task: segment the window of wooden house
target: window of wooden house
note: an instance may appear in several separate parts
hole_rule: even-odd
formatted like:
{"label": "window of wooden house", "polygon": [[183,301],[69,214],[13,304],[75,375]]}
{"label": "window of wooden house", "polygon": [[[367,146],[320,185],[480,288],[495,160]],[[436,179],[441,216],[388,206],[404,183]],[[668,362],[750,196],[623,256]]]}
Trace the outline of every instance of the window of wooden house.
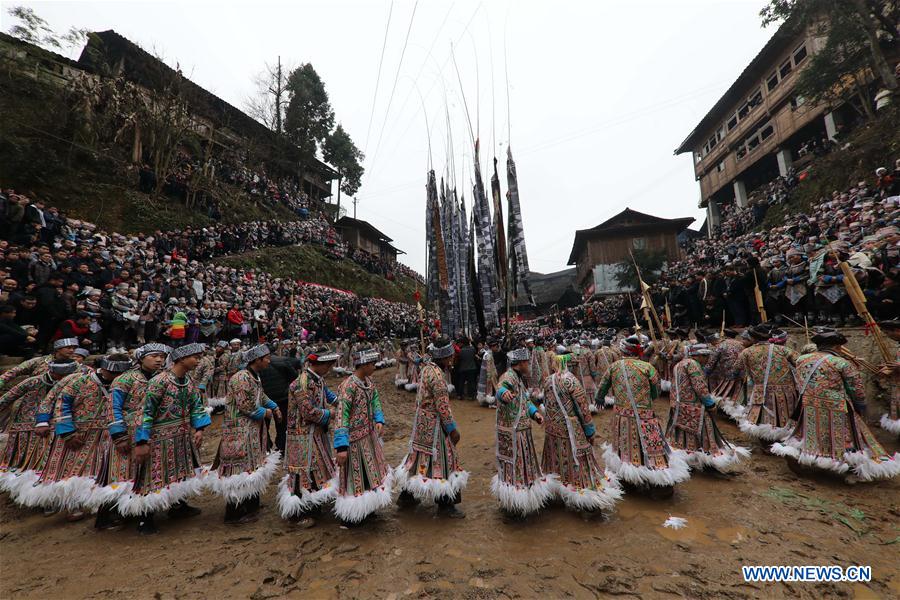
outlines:
{"label": "window of wooden house", "polygon": [[647,240],[643,237],[637,238],[632,238],[633,250],[646,250],[646,244]]}
{"label": "window of wooden house", "polygon": [[777,86],[779,82],[778,74],[777,71],[771,74],[767,79],[767,87],[768,91],[774,90]]}
{"label": "window of wooden house", "polygon": [[798,48],[794,51],[793,56],[793,61],[795,66],[799,65],[807,56],[807,50],[804,43]]}
{"label": "window of wooden house", "polygon": [[738,118],[736,114],[729,119],[727,123],[727,127],[728,131],[730,131],[736,127],[738,122]]}
{"label": "window of wooden house", "polygon": [[772,124],[768,124],[760,131],[760,136],[761,140],[766,140],[774,134],[774,128]]}
{"label": "window of wooden house", "polygon": [[791,72],[792,68],[791,60],[789,59],[780,66],[779,71],[780,76],[782,79],[788,75]]}

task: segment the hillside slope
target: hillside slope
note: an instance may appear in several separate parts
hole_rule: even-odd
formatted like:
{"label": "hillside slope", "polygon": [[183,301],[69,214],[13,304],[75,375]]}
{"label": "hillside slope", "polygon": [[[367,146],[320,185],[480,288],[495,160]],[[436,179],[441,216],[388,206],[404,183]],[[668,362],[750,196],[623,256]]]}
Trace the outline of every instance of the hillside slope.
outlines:
{"label": "hillside slope", "polygon": [[815,160],[809,168],[809,177],[794,189],[789,200],[783,204],[770,207],[762,223],[766,228],[780,225],[786,216],[806,211],[821,198],[831,196],[832,190],[843,191],[865,179],[872,188],[874,184],[874,169],[882,166],[892,171],[894,160],[900,158],[900,107],[893,107],[871,122],[860,126],[839,143],[842,148]]}
{"label": "hillside slope", "polygon": [[370,273],[351,261],[340,261],[329,257],[319,248],[309,245],[260,249],[254,252],[215,259],[216,263],[238,268],[257,268],[268,272],[277,277],[294,279],[306,282],[317,283],[351,291],[365,297],[378,297],[393,301],[412,303],[416,285],[414,280],[400,276],[394,281],[389,281],[382,276]]}

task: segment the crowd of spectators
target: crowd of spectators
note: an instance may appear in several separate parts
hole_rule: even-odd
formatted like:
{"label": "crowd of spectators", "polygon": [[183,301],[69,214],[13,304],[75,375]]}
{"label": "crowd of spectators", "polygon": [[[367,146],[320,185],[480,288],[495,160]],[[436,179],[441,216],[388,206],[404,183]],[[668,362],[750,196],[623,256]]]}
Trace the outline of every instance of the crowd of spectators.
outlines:
{"label": "crowd of spectators", "polygon": [[[347,249],[324,216],[289,222],[262,221],[132,236],[103,231],[92,223],[68,218],[55,208],[9,190],[0,195],[0,335],[0,354],[26,354],[43,351],[57,337],[78,337],[86,348],[100,352],[153,340],[173,344],[236,338],[251,340],[297,337],[327,340],[343,337],[375,338],[416,335],[418,315],[414,306],[372,298],[363,298],[342,290],[275,277],[258,269],[238,269],[209,262],[213,257],[275,245],[315,243],[334,248],[335,259],[346,260]],[[186,327],[170,327],[183,321]]]}

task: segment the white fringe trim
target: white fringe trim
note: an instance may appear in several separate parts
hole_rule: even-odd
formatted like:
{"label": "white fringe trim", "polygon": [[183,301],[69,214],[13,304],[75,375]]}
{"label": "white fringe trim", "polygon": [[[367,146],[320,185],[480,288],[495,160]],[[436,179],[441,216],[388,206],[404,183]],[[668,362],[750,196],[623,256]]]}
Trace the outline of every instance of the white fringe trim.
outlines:
{"label": "white fringe trim", "polygon": [[282,518],[287,519],[297,516],[332,500],[337,496],[338,486],[338,480],[336,476],[324,484],[322,488],[314,492],[304,488],[300,490],[299,496],[291,492],[287,484],[295,474],[288,474],[283,477],[278,486],[278,493],[277,497],[278,507]]}
{"label": "white fringe trim", "polygon": [[429,478],[416,474],[411,476],[403,467],[406,457],[400,465],[394,469],[394,479],[396,488],[402,491],[407,491],[420,501],[434,501],[445,498],[449,500],[455,498],[458,492],[466,488],[469,476],[467,471],[455,471],[446,479]]}
{"label": "white fringe trim", "polygon": [[616,398],[613,396],[606,395],[603,401],[603,405],[607,407],[615,406],[616,402]]}
{"label": "white fringe trim", "polygon": [[738,422],[746,416],[748,407],[734,403],[733,400],[720,397],[715,397],[715,399],[724,413],[730,418],[735,421]]}
{"label": "white fringe trim", "polygon": [[572,487],[565,485],[557,479],[556,484],[556,491],[567,507],[577,510],[594,511],[611,510],[624,494],[616,477],[611,473],[607,472],[603,488],[599,490],[591,490]]}
{"label": "white fringe trim", "polygon": [[172,483],[162,489],[145,494],[138,494],[133,492],[131,483],[127,484],[127,492],[121,495],[117,503],[118,512],[123,516],[141,516],[151,514],[158,511],[167,510],[177,503],[201,493],[207,484],[208,472],[207,468],[196,468],[194,476],[182,481]]}
{"label": "white fringe trim", "polygon": [[15,501],[22,506],[49,508],[68,511],[74,511],[89,505],[92,495],[97,488],[95,478],[80,476],[67,478],[60,481],[41,483],[36,473],[31,485],[26,485],[26,480],[16,487]]}
{"label": "white fringe trim", "polygon": [[712,468],[722,472],[727,472],[731,470],[736,466],[744,459],[749,458],[751,453],[748,448],[739,446],[732,446],[729,448],[722,448],[720,453],[715,456],[709,453],[702,451],[684,451],[684,457],[688,465],[692,469]]}
{"label": "white fringe trim", "polygon": [[500,481],[499,475],[494,475],[491,482],[491,493],[498,501],[502,509],[508,512],[515,513],[525,516],[531,513],[539,511],[553,496],[558,486],[557,476],[553,474],[544,476],[527,487],[520,487]]}
{"label": "white fringe trim", "polygon": [[416,391],[418,387],[418,383],[414,382],[410,383],[408,383],[403,386],[406,391],[411,392]]}
{"label": "white fringe trim", "polygon": [[452,395],[454,392],[456,388],[455,387],[453,384],[448,384],[448,395]]}
{"label": "white fringe trim", "polygon": [[227,405],[227,398],[223,397],[215,397],[211,398],[208,398],[206,403],[208,407],[214,408]]}
{"label": "white fringe trim", "polygon": [[738,425],[740,430],[746,434],[761,441],[769,441],[771,442],[782,441],[793,432],[793,428],[789,426],[781,427],[774,427],[768,424],[753,425],[748,422],[743,415],[739,420]]}
{"label": "white fringe trim", "polygon": [[900,475],[900,453],[895,453],[887,459],[883,460],[875,460],[871,455],[869,451],[846,453],[843,459],[852,466],[854,472],[859,479],[865,481],[872,481],[878,479],[887,479]]}
{"label": "white fringe trim", "polygon": [[828,457],[811,454],[802,451],[802,443],[793,437],[782,442],[775,442],[770,448],[772,454],[780,456],[793,458],[803,465],[833,472],[837,474],[843,475],[848,472],[850,467],[847,463]]}
{"label": "white fringe trim", "polygon": [[263,464],[252,472],[245,472],[221,478],[216,471],[210,473],[208,484],[209,490],[224,497],[229,502],[237,504],[262,493],[268,485],[271,478],[277,469],[282,455],[278,450],[268,454]]}
{"label": "white fringe trim", "polygon": [[496,406],[496,399],[492,396],[488,396],[482,393],[476,393],[476,399],[479,404],[484,407],[492,407]]}
{"label": "white fringe trim", "polygon": [[660,383],[660,387],[662,392],[666,392],[666,393],[670,392],[671,388],[671,381],[667,380],[661,380]]}
{"label": "white fringe trim", "polygon": [[368,516],[378,510],[392,504],[393,471],[389,469],[380,487],[365,492],[358,496],[340,495],[336,497],[333,512],[343,522],[358,523],[362,521]]}
{"label": "white fringe trim", "polygon": [[888,413],[884,413],[880,420],[880,427],[885,430],[896,435],[900,435],[900,419],[891,419]]}
{"label": "white fringe trim", "polygon": [[644,466],[637,466],[624,463],[609,443],[603,443],[603,458],[607,468],[621,480],[637,485],[671,486],[690,479],[690,468],[683,457],[683,453],[679,451],[673,451],[668,457],[669,468],[663,469],[654,469]]}
{"label": "white fringe trim", "polygon": [[0,480],[0,491],[4,491],[8,493],[11,499],[18,502],[18,494],[21,493],[22,489],[32,487],[39,479],[39,474],[33,470],[29,470],[24,472],[10,471],[3,473]]}

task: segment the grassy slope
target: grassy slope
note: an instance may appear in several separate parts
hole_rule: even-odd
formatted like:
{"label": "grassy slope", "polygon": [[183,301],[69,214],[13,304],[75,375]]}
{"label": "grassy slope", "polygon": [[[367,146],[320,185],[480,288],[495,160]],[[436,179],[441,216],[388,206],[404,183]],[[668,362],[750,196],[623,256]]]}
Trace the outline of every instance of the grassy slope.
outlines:
{"label": "grassy slope", "polygon": [[829,197],[834,190],[843,191],[865,179],[873,188],[875,168],[883,166],[892,171],[894,161],[900,154],[900,107],[895,107],[871,123],[861,126],[851,133],[842,144],[849,143],[849,147],[834,152],[815,161],[810,168],[810,177],[796,188],[789,202],[769,209],[762,224],[767,228],[777,226],[783,223],[785,216],[806,211],[822,197]]}
{"label": "grassy slope", "polygon": [[415,289],[414,280],[401,276],[395,281],[389,281],[378,275],[369,273],[354,263],[347,261],[340,261],[329,258],[319,248],[312,246],[287,246],[289,247],[269,248],[249,253],[216,259],[216,262],[238,268],[257,268],[270,273],[277,277],[295,279],[350,290],[362,296],[380,297],[389,300],[411,303]]}

